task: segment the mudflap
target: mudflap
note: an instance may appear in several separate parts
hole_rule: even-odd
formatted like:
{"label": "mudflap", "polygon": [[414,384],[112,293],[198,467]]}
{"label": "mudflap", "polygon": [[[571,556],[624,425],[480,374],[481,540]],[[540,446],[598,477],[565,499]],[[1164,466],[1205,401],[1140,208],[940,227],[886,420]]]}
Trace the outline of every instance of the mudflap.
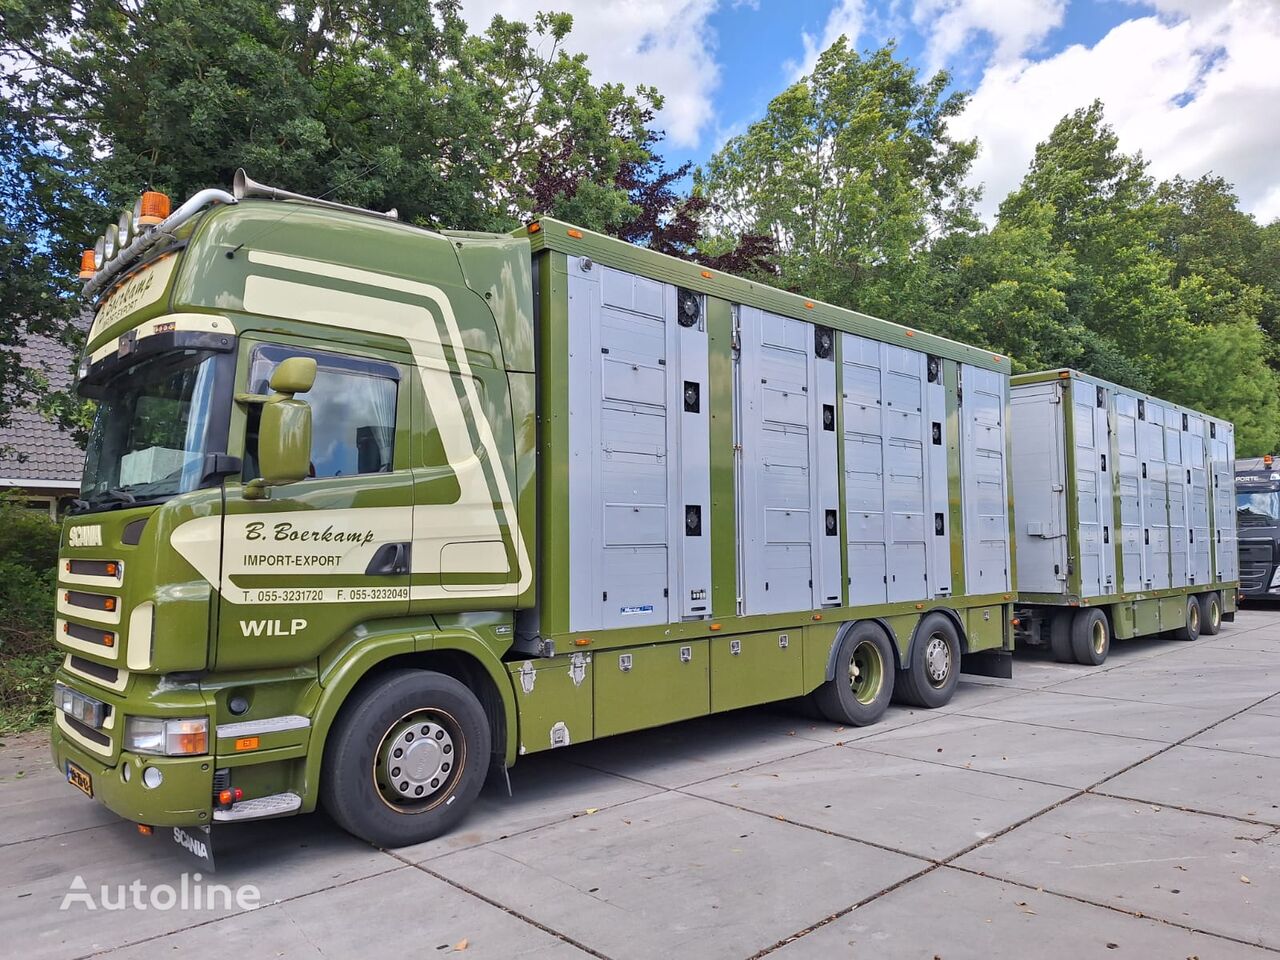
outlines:
{"label": "mudflap", "polygon": [[1013,657],[1011,652],[1002,650],[989,650],[973,653],[965,653],[961,659],[961,673],[982,676],[1007,679],[1011,679],[1013,675]]}
{"label": "mudflap", "polygon": [[212,829],[208,824],[199,826],[185,827],[158,828],[155,835],[162,836],[182,850],[188,857],[193,859],[211,873],[216,870],[212,842]]}

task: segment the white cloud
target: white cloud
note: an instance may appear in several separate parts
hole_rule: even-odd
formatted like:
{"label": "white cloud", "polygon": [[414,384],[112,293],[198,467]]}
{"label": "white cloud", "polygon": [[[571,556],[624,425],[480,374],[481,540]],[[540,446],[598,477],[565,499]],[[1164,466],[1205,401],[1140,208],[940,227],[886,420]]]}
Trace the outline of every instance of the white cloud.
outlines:
{"label": "white cloud", "polygon": [[820,37],[806,31],[802,32],[803,56],[800,61],[790,60],[783,66],[793,82],[811,72],[819,56],[842,36],[847,36],[851,44],[856,44],[862,31],[865,17],[864,0],[837,0],[829,14]]}
{"label": "white cloud", "polygon": [[1073,45],[1046,59],[995,63],[987,70],[966,112],[953,125],[957,136],[977,136],[983,145],[973,176],[987,186],[983,213],[992,215],[1000,200],[1021,181],[1038,142],[1046,138],[1060,117],[1099,98],[1125,152],[1143,151],[1154,177],[1196,177],[1211,171],[1234,183],[1244,207],[1264,222],[1280,216],[1280,171],[1274,160],[1280,153],[1280,124],[1274,123],[1280,92],[1280,10],[1270,0],[1159,0],[1160,15],[1135,18],[1119,24],[1093,46]]}
{"label": "white cloud", "polygon": [[976,35],[987,34],[994,45],[993,55],[995,62],[1007,62],[1021,56],[1041,41],[1063,22],[1067,0],[916,0],[911,15],[913,24],[926,40],[925,59],[930,73],[945,65],[950,58],[961,52]]}
{"label": "white cloud", "polygon": [[707,21],[718,5],[716,0],[562,0],[534,6],[524,0],[465,0],[462,13],[473,30],[483,31],[496,13],[510,19],[532,22],[534,10],[545,9],[573,14],[574,26],[565,43],[569,51],[587,53],[594,77],[605,81],[656,86],[665,98],[665,105],[657,120],[657,126],[665,130],[671,144],[677,147],[697,147],[705,127],[713,118],[712,95],[719,82],[719,69],[715,57],[716,36]]}

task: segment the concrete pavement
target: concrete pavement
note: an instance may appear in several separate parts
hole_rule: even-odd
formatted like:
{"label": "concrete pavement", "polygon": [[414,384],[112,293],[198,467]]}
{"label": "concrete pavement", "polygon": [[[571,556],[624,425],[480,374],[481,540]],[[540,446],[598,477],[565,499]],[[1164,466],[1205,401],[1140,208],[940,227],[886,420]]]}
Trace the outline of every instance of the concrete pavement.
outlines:
{"label": "concrete pavement", "polygon": [[[879,725],[861,730],[814,722],[779,708],[747,710],[526,758],[512,770],[513,799],[491,783],[475,813],[451,836],[395,852],[378,851],[341,833],[323,815],[219,828],[216,876],[193,879],[197,868],[164,840],[144,838],[69,787],[51,765],[42,736],[11,738],[0,750],[0,925],[13,955],[27,958],[278,957],[433,956],[460,953],[469,958],[878,957],[1248,958],[1280,952],[1280,611],[1246,609],[1219,636],[1188,644],[1171,641],[1116,642],[1107,665],[1093,669],[1020,653],[1012,681],[966,677],[954,701],[938,712],[894,707]],[[227,902],[176,909],[106,909],[119,884],[180,887],[186,882],[257,892],[263,905],[249,911]],[[60,909],[77,876],[98,909],[79,899]]]}

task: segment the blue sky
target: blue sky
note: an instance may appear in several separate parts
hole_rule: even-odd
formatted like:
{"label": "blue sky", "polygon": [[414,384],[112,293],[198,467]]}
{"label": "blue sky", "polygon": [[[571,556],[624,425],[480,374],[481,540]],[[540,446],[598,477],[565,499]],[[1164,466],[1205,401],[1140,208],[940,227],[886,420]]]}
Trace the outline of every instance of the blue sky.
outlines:
{"label": "blue sky", "polygon": [[1063,114],[1100,97],[1126,151],[1142,151],[1156,176],[1220,174],[1236,185],[1244,207],[1265,221],[1280,214],[1280,0],[545,0],[464,0],[464,13],[475,27],[483,27],[494,13],[528,20],[536,9],[551,8],[575,14],[569,47],[587,53],[594,72],[601,79],[657,85],[668,101],[658,123],[668,134],[662,150],[672,164],[704,161],[729,138],[763,115],[770,99],[803,74],[820,51],[844,33],[865,49],[896,39],[901,53],[924,72],[944,66],[973,101],[955,125],[957,134],[978,137],[982,147],[972,178],[985,189],[984,212],[990,215],[1001,198],[1018,183],[1036,146]]}

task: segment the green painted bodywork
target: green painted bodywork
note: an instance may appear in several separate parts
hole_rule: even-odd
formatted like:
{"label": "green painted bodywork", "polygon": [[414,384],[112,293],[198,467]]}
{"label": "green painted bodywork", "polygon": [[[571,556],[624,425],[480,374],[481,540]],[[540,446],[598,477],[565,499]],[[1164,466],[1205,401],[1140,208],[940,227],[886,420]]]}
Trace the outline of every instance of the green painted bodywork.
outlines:
{"label": "green painted bodywork", "polygon": [[[110,705],[115,722],[109,755],[97,756],[82,738],[54,729],[53,750],[59,767],[70,759],[91,773],[98,797],[125,818],[152,824],[194,825],[211,822],[213,771],[227,769],[250,798],[294,791],[304,811],[316,808],[327,737],[353,692],[383,671],[411,666],[450,672],[477,691],[491,720],[496,761],[510,766],[519,755],[714,712],[807,694],[829,678],[833,650],[846,624],[873,618],[887,630],[903,663],[921,616],[942,608],[961,626],[966,651],[1012,648],[1011,595],[964,596],[958,380],[960,362],[1008,373],[1008,359],[673,259],[548,219],[513,234],[437,233],[381,219],[296,203],[246,201],[214,208],[183,225],[164,254],[177,262],[161,299],[94,332],[85,356],[101,355],[141,323],[169,315],[213,317],[234,341],[234,393],[252,394],[251,368],[263,351],[341,357],[386,371],[397,381],[394,456],[387,472],[318,478],[271,487],[264,499],[245,498],[247,476],[237,475],[162,503],[72,516],[66,529],[101,524],[101,544],[73,547],[65,532],[61,558],[118,561],[125,569],[115,596],[125,623],[142,604],[155,604],[150,659],[125,670],[126,639],[110,652],[67,650],[116,675],[115,690],[81,671],[61,670],[57,679]],[[846,568],[842,607],[751,617],[738,615],[733,310],[742,303],[943,357],[954,596],[944,601],[849,607]],[[569,632],[568,257],[588,255],[601,263],[704,293],[709,347],[712,609],[715,619],[579,634]],[[365,509],[404,518],[405,539],[419,543],[418,517],[459,503],[461,481],[445,450],[442,396],[461,405],[512,572],[506,583],[464,572],[419,569],[361,574],[355,590],[349,572],[244,570],[230,532],[334,514],[357,524]],[[210,754],[189,758],[137,758],[121,751],[121,727],[128,716],[209,717]],[[257,747],[240,749],[220,726],[297,715],[309,723],[261,735]],[[251,404],[227,399],[226,455],[242,456],[251,431]],[[204,573],[175,546],[174,532],[196,520],[204,524]],[[151,792],[120,777],[120,764],[164,766],[165,788]],[[514,641],[523,630],[541,639],[544,656],[518,652]],[[125,526],[146,520],[137,545],[123,543]],[[528,547],[528,569],[519,570],[519,542]],[[497,453],[485,454],[484,420]],[[231,700],[247,700],[248,710],[233,714]]]}
{"label": "green painted bodywork", "polygon": [[[1073,459],[1074,441],[1073,391],[1082,385],[1091,390],[1101,387],[1116,394],[1152,401],[1177,412],[1202,418],[1207,423],[1216,419],[1202,412],[1071,369],[1056,369],[1013,376],[1011,386],[1058,382],[1062,387],[1063,420],[1065,433],[1066,469],[1067,553],[1070,569],[1066,594],[1018,593],[1019,605],[1048,616],[1060,608],[1099,608],[1107,611],[1115,638],[1124,639],[1153,635],[1186,626],[1187,595],[1218,592],[1224,613],[1236,611],[1239,581],[1219,581],[1153,590],[1127,591],[1099,597],[1082,598],[1079,557],[1078,488]],[[1123,584],[1123,542],[1119,532],[1121,528],[1120,470],[1109,470],[1111,493],[1115,583]],[[1120,456],[1113,403],[1108,406],[1108,462],[1118,465]],[[1216,514],[1210,497],[1208,512],[1210,531],[1210,570],[1217,570]],[[1166,498],[1166,524],[1169,509]]]}

